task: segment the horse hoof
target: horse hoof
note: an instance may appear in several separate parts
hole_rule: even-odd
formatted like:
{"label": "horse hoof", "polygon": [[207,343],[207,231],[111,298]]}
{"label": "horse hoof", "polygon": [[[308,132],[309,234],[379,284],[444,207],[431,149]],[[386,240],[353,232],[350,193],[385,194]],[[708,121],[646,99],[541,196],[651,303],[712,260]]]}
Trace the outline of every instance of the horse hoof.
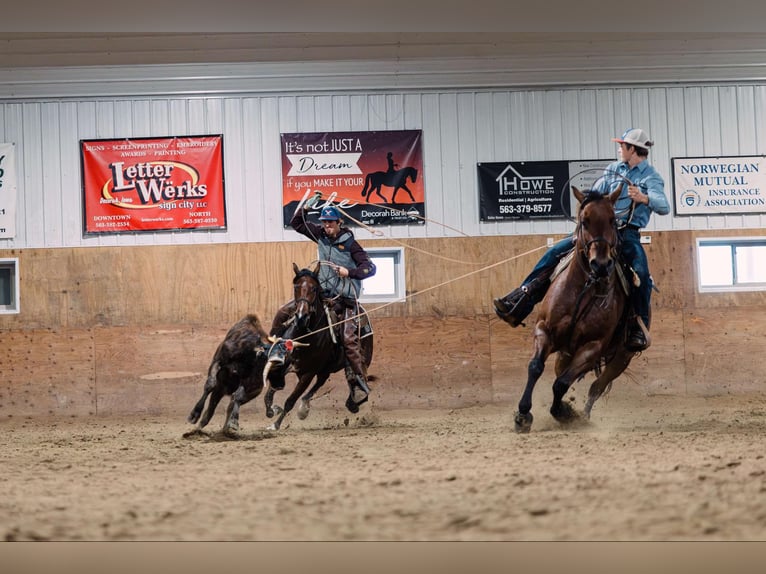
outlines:
{"label": "horse hoof", "polygon": [[558,409],[551,408],[551,415],[560,423],[570,423],[579,419],[579,415],[575,409],[567,402],[561,402]]}
{"label": "horse hoof", "polygon": [[266,414],[267,418],[272,418],[276,415],[282,414],[283,410],[280,406],[275,405],[266,409]]}
{"label": "horse hoof", "polygon": [[359,408],[358,404],[354,402],[352,396],[350,395],[347,399],[345,405],[348,411],[349,411],[354,414],[358,413],[359,412]]}
{"label": "horse hoof", "polygon": [[297,411],[297,415],[300,420],[306,419],[309,414],[310,410],[310,401],[302,400],[299,405]]}
{"label": "horse hoof", "polygon": [[533,422],[533,416],[531,412],[524,414],[517,412],[514,417],[514,421],[515,431],[518,433],[529,433]]}

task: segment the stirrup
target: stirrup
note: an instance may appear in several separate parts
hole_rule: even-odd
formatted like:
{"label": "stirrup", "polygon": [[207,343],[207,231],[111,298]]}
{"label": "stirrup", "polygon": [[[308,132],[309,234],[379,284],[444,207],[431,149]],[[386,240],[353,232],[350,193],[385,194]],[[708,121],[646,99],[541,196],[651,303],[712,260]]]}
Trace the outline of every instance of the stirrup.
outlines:
{"label": "stirrup", "polygon": [[650,346],[649,340],[640,325],[636,324],[629,329],[627,338],[625,343],[625,347],[628,351],[635,352],[640,352],[645,350]]}
{"label": "stirrup", "polygon": [[524,325],[523,321],[531,312],[535,304],[530,301],[530,296],[528,287],[523,285],[502,298],[496,298],[493,302],[496,314],[502,319],[507,322],[513,327],[520,325]]}

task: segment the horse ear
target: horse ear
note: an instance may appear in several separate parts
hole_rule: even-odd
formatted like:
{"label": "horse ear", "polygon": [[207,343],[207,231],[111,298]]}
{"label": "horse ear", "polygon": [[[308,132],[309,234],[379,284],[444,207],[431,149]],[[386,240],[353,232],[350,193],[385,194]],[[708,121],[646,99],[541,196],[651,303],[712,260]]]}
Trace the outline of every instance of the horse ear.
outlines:
{"label": "horse ear", "polygon": [[317,261],[317,262],[312,272],[314,275],[318,275],[320,268],[321,265],[321,261]]}
{"label": "horse ear", "polygon": [[625,182],[621,182],[617,189],[609,195],[609,201],[614,205],[617,201],[621,195],[624,183]]}
{"label": "horse ear", "polygon": [[585,196],[576,186],[572,186],[572,191],[575,197],[579,203],[582,203],[585,197]]}
{"label": "horse ear", "polygon": [[295,262],[293,262],[293,266],[294,274],[297,275],[299,274],[300,270]]}

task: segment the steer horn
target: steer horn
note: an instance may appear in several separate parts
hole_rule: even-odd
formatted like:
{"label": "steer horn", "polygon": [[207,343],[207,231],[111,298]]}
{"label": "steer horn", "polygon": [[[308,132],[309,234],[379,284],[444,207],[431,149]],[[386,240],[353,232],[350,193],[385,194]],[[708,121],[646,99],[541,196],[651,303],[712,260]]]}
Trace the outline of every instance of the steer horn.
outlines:
{"label": "steer horn", "polygon": [[263,374],[263,384],[265,389],[269,390],[270,388],[270,383],[268,380],[268,375],[273,363],[272,361],[268,361],[264,369]]}

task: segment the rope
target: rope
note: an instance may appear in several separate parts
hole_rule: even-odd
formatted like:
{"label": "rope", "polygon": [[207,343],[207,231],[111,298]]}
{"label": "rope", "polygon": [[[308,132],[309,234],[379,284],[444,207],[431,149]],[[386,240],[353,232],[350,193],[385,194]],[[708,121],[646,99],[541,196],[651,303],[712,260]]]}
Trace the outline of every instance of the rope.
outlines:
{"label": "rope", "polygon": [[[418,248],[414,247],[394,238],[387,236],[388,239],[406,248],[429,256],[447,261],[464,265],[482,265],[481,262],[459,260],[444,256]],[[351,216],[344,210],[336,206],[346,218],[352,221],[362,228],[374,235],[380,237],[384,236],[382,231],[374,229]],[[400,210],[381,205],[375,206],[391,210],[406,213],[402,210]],[[466,237],[471,237],[466,234],[459,232]],[[454,229],[444,224],[442,224],[449,229]]]}
{"label": "rope", "polygon": [[[507,263],[514,260],[534,253],[543,249],[547,249],[547,245],[542,245],[525,252],[485,266],[480,269],[472,271],[435,285],[426,288],[405,296],[404,301],[408,300],[415,296],[423,294],[468,277]],[[336,325],[341,325],[360,316],[369,315],[374,312],[381,310],[395,304],[403,302],[403,300],[396,300],[376,307],[358,314],[356,317],[342,320],[315,331],[312,331],[292,340],[298,341],[309,336],[331,328]]]}
{"label": "rope", "polygon": [[[385,237],[403,247],[427,255],[450,262],[474,266],[483,264],[480,262],[458,260],[414,247],[396,239],[385,235],[381,230],[375,229],[352,216],[338,205],[334,207],[339,210],[346,219],[353,222],[361,228],[366,230],[372,235],[376,237]],[[412,218],[435,224],[450,230],[464,237],[470,238],[471,236],[458,229],[443,223],[419,215],[412,215],[404,210],[391,207],[381,204],[375,204],[376,208],[386,209],[392,212],[400,213]],[[353,202],[354,200],[334,194],[332,199],[344,200]],[[316,191],[311,201],[316,201],[322,197],[320,192]],[[305,223],[305,212],[302,212],[302,216]],[[303,201],[299,205],[301,208]]]}

